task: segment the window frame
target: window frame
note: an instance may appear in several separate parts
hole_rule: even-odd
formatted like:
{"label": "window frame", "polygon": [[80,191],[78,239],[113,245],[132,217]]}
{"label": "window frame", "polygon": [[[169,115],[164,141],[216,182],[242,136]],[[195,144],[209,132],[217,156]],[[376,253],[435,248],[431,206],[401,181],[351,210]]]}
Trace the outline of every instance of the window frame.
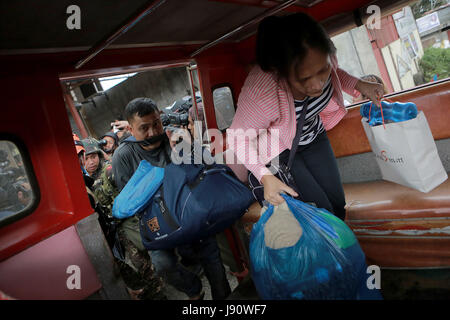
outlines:
{"label": "window frame", "polygon": [[[410,92],[439,84],[450,81],[450,77],[447,78],[427,83],[422,84],[411,88],[386,94],[384,97],[387,98],[396,97],[394,96]],[[346,109],[348,109],[356,107],[365,103],[369,102],[371,100],[366,99],[346,106]]]}
{"label": "window frame", "polygon": [[22,140],[18,137],[12,134],[6,133],[0,133],[0,141],[6,141],[14,144],[18,150],[21,156],[24,165],[24,169],[30,184],[30,187],[33,193],[32,202],[24,209],[0,221],[0,229],[24,218],[30,215],[35,211],[39,204],[41,199],[41,194],[38,182],[36,176],[34,172],[32,163],[31,158],[27,149],[25,145]]}
{"label": "window frame", "polygon": [[213,100],[214,113],[217,126],[217,129],[223,133],[230,127],[228,125],[228,127],[224,129],[220,129],[218,126],[217,120],[216,107],[214,101],[214,90],[222,88],[227,87],[230,89],[233,105],[234,111],[233,120],[236,113],[237,107],[236,103],[235,96],[232,84],[230,82],[227,82],[223,83],[217,84],[211,87],[211,92]]}

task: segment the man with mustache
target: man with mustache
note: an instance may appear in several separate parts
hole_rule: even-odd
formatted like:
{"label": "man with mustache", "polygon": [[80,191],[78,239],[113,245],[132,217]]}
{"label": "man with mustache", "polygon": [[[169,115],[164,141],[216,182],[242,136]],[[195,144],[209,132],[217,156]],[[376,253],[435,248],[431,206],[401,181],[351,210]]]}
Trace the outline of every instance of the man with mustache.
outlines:
{"label": "man with mustache", "polygon": [[[123,189],[138,167],[141,160],[147,160],[152,166],[164,167],[171,162],[171,153],[174,146],[173,141],[169,141],[170,132],[165,133],[160,117],[160,112],[155,103],[150,98],[136,98],[128,103],[125,109],[125,116],[129,124],[129,128],[132,136],[123,141],[113,155],[112,163],[116,184],[119,190]],[[215,237],[211,237],[197,242],[181,246],[176,249],[164,250],[154,250],[148,251],[157,275],[161,276],[165,281],[173,286],[178,290],[185,293],[192,300],[202,299],[204,295],[200,278],[180,264],[177,253],[181,256],[188,256],[192,259],[197,260],[202,266],[206,276],[211,284],[212,299],[225,299],[231,292],[226,276]],[[139,221],[136,216],[127,219],[134,222],[128,230],[134,229],[135,244],[140,250],[144,249],[140,238]],[[128,232],[129,239],[132,232]]]}

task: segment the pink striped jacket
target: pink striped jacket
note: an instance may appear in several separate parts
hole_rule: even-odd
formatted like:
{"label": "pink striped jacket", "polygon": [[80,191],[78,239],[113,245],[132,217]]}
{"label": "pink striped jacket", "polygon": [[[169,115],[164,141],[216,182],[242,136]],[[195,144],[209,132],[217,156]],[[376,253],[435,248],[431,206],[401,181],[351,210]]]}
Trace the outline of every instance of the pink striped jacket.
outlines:
{"label": "pink striped jacket", "polygon": [[[231,126],[227,131],[227,142],[229,147],[235,154],[238,160],[260,180],[262,176],[270,173],[265,165],[285,150],[291,148],[296,130],[296,116],[293,96],[286,80],[277,78],[275,74],[262,71],[257,65],[249,72],[238,99],[238,107]],[[352,76],[338,67],[337,59],[334,55],[331,59],[332,67],[331,75],[334,92],[330,104],[319,114],[326,130],[333,128],[346,114],[342,90],[354,96],[360,95],[354,88],[359,79]]]}

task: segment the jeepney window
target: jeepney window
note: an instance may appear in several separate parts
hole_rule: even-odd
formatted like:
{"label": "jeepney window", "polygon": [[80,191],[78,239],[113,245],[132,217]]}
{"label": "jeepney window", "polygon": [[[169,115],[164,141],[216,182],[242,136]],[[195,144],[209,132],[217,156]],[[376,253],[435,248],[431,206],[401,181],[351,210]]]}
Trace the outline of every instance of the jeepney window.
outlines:
{"label": "jeepney window", "polygon": [[[385,94],[389,94],[410,89],[422,85],[445,79],[450,76],[450,48],[448,28],[450,21],[450,8],[445,0],[439,0],[432,2],[423,0],[413,2],[397,11],[381,17],[378,25],[363,25],[333,36],[332,40],[337,49],[337,57],[341,68],[356,77],[367,77],[365,80],[383,82],[385,89]],[[350,105],[365,100],[361,96],[356,98],[344,92],[345,105]]]}
{"label": "jeepney window", "polygon": [[215,111],[217,126],[218,124],[218,129],[222,131],[226,129],[231,125],[233,118],[235,114],[235,110],[232,93],[230,87],[225,87],[217,88],[213,90],[213,99]]}
{"label": "jeepney window", "polygon": [[20,217],[20,216],[31,208],[36,199],[35,192],[33,192],[32,185],[25,166],[24,159],[16,144],[10,141],[4,140],[0,140],[0,226],[2,226]]}

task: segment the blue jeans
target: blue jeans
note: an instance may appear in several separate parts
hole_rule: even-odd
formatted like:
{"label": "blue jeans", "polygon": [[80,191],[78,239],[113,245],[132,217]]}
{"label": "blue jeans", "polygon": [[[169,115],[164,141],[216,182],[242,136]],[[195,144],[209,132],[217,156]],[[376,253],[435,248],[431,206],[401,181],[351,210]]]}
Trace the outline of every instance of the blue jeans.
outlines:
{"label": "blue jeans", "polygon": [[[177,248],[179,255],[189,257],[190,260],[195,260],[200,263],[211,286],[212,297],[214,300],[221,299],[225,299],[231,292],[226,276],[215,237],[211,237],[188,245],[184,245]],[[149,251],[157,275],[162,277],[168,283],[173,286],[178,290],[188,295],[188,297],[193,297],[200,294],[202,290],[202,283],[198,276],[179,263],[175,249],[157,250]]]}

